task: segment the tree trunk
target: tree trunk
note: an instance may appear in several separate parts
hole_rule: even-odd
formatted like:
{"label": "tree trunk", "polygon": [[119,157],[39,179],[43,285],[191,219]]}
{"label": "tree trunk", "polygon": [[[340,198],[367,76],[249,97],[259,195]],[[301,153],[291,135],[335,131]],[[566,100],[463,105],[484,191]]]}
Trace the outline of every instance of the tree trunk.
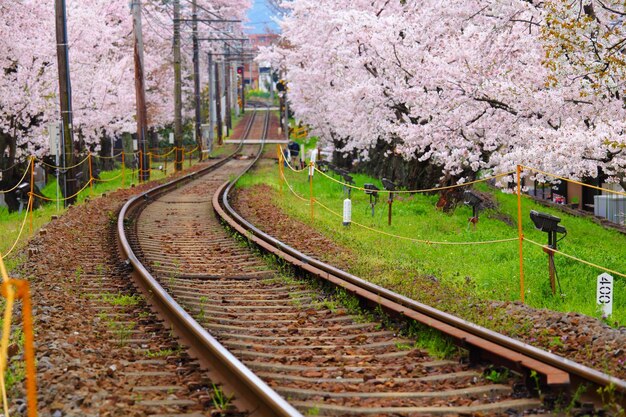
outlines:
{"label": "tree trunk", "polygon": [[[0,181],[0,190],[7,190],[13,188],[24,173],[24,167],[19,167],[15,166],[16,147],[16,138],[4,132],[0,131],[0,170],[2,170],[2,178]],[[19,202],[14,192],[10,193],[4,195],[4,200],[10,213],[19,210]],[[8,148],[8,155],[5,154]]]}
{"label": "tree trunk", "polygon": [[[103,170],[108,171],[113,170],[115,161],[111,158],[112,150],[112,143],[110,138],[103,134],[101,141],[100,151],[99,155],[103,157],[103,158],[94,159],[94,162],[99,160],[98,167]],[[94,164],[94,168],[97,166]]]}

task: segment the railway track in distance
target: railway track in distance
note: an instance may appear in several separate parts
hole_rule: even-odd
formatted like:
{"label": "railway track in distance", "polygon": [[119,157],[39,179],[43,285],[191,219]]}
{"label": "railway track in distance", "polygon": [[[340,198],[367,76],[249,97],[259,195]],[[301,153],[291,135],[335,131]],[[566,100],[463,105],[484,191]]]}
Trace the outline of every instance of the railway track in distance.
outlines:
{"label": "railway track in distance", "polygon": [[[133,268],[137,285],[213,379],[224,385],[226,392],[235,393],[235,404],[250,415],[270,416],[327,415],[520,415],[543,412],[543,403],[527,390],[530,374],[537,374],[543,385],[564,391],[582,382],[603,386],[613,384],[618,391],[626,389],[625,383],[441,312],[374,285],[307,256],[260,231],[236,213],[228,202],[228,195],[237,178],[256,162],[233,157],[131,200],[121,210],[118,222],[120,249]],[[432,358],[415,346],[412,340],[398,335],[378,322],[364,319],[331,302],[305,282],[287,277],[253,250],[237,241],[222,225],[222,221],[254,244],[290,263],[303,275],[316,277],[359,297],[365,305],[378,306],[396,317],[419,321],[446,334],[469,351],[469,363]],[[495,383],[484,377],[488,365],[476,365],[485,362],[504,365],[517,372],[505,382]],[[267,134],[267,118],[261,123],[258,112],[247,128],[247,137],[264,138]],[[239,152],[251,153],[250,147],[240,146]],[[256,148],[256,159],[263,152]]]}

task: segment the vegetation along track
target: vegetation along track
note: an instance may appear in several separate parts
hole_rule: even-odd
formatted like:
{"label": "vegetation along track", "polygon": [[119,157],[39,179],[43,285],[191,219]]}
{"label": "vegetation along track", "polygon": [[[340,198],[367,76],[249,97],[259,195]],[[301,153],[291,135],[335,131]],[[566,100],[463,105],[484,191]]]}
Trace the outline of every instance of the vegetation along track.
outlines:
{"label": "vegetation along track", "polygon": [[[211,379],[220,381],[228,392],[235,393],[235,404],[252,415],[282,416],[306,414],[321,415],[527,414],[542,411],[543,405],[539,399],[528,394],[527,385],[562,387],[575,386],[582,381],[601,386],[612,384],[618,392],[626,387],[623,381],[610,381],[608,376],[515,341],[390,292],[308,257],[264,234],[235,213],[227,202],[228,192],[236,181],[227,181],[233,174],[240,174],[255,163],[230,157],[211,168],[153,190],[128,202],[120,214],[118,228],[121,249],[132,265],[136,281],[158,311],[209,372]],[[275,266],[235,239],[220,225],[220,218],[248,239],[292,264],[300,271],[318,277],[361,297],[363,303],[381,307],[388,313],[421,322],[442,331],[470,352],[469,363],[432,358],[417,348],[412,340],[400,336],[379,323],[366,320],[328,302],[316,291],[302,282],[286,279]],[[508,378],[473,364],[485,361],[506,365],[516,372]],[[262,129],[266,132],[267,118]]]}

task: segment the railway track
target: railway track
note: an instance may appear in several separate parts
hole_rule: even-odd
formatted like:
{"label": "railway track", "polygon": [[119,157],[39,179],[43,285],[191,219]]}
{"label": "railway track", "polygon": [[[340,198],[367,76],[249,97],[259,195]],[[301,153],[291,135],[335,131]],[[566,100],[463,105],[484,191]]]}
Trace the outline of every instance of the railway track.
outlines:
{"label": "railway track", "polygon": [[[600,386],[612,383],[620,390],[626,389],[623,381],[611,381],[608,376],[507,338],[375,286],[309,257],[263,233],[240,217],[228,204],[228,193],[237,179],[262,154],[262,150],[240,145],[238,154],[247,156],[254,151],[255,158],[231,157],[202,171],[157,188],[129,201],[121,211],[118,221],[119,247],[133,268],[135,281],[161,316],[208,372],[211,379],[222,383],[226,392],[235,393],[234,404],[251,415],[279,416],[318,415],[445,415],[531,414],[543,412],[543,403],[526,389],[531,375],[538,375],[533,382],[566,390],[582,381]],[[422,322],[445,333],[470,352],[468,361],[439,360],[416,348],[412,339],[397,335],[395,330],[330,301],[308,283],[286,276],[276,264],[268,261],[222,226],[222,221],[254,244],[285,260],[302,272],[342,287],[342,294],[355,294],[366,304],[381,307],[389,314]],[[246,128],[246,137],[267,138],[268,111],[262,119],[257,111]],[[493,364],[504,364],[517,372],[505,381],[486,378],[488,365],[474,365],[486,360]]]}

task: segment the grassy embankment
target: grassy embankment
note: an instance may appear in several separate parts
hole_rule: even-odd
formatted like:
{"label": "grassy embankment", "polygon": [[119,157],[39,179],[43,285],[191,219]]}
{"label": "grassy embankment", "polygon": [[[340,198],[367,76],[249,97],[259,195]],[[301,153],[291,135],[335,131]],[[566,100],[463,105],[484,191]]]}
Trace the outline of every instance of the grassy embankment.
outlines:
{"label": "grassy embankment", "polygon": [[[7,207],[0,207],[0,228],[2,239],[0,239],[0,253],[6,253],[13,245],[16,239],[20,236],[16,249],[5,260],[10,271],[22,261],[17,254],[20,248],[24,246],[30,237],[28,218],[21,235],[20,231],[25,218],[25,213],[8,213]],[[93,195],[98,196],[104,193],[138,184],[137,173],[127,168],[125,170],[124,181],[122,181],[122,172],[119,162],[117,168],[111,171],[104,171],[99,174],[102,182],[94,181],[93,188]],[[37,231],[41,227],[50,221],[51,215],[61,215],[65,210],[61,201],[58,208],[56,202],[44,202],[44,204],[33,212],[33,231]],[[151,180],[158,180],[174,173],[174,165],[170,155],[166,173],[161,168],[165,167],[164,161],[155,160],[152,164]],[[57,200],[57,183],[55,178],[50,175],[48,184],[41,191],[41,195],[54,200]],[[92,193],[88,187],[78,195],[76,204],[82,204]],[[218,156],[228,152],[229,146],[216,147],[212,156]],[[189,169],[189,160],[185,159],[183,169]],[[192,166],[198,162],[197,157],[191,160]],[[58,196],[62,197],[59,191]]]}
{"label": "grassy embankment", "polygon": [[[520,299],[518,241],[485,245],[473,244],[458,246],[418,243],[380,234],[355,225],[347,228],[341,225],[342,219],[316,205],[314,227],[340,244],[351,249],[355,255],[351,272],[425,302],[433,295],[422,292],[420,283],[429,277],[436,280],[452,294],[466,294],[471,298],[509,301]],[[468,218],[472,216],[471,207],[459,206],[451,213],[443,213],[435,208],[437,195],[401,194],[393,204],[393,223],[388,227],[386,196],[382,193],[372,218],[368,198],[363,191],[352,190],[352,217],[354,221],[390,234],[428,241],[476,242],[517,237],[517,197],[480,184],[477,189],[491,193],[499,208],[481,213],[477,228],[468,225]],[[563,296],[552,295],[549,282],[547,256],[540,247],[524,243],[525,301],[531,306],[566,312],[573,311],[596,317],[602,317],[596,306],[596,278],[602,271],[558,255],[555,261]],[[572,216],[542,206],[525,197],[522,202],[524,235],[537,242],[548,243],[546,234],[535,229],[528,215],[531,208],[559,216],[568,231],[567,237],[558,244],[560,251],[620,272],[626,272],[623,261],[626,236],[604,228],[586,219]],[[314,180],[314,194],[316,199],[341,214],[344,197],[342,186],[316,173]],[[281,198],[278,193],[275,203],[287,213],[310,224],[310,211],[307,203],[295,198],[286,188]],[[609,323],[613,325],[626,323],[626,280],[615,276],[614,311]],[[240,187],[249,187],[255,184],[268,184],[275,189],[279,189],[276,165],[262,168],[242,178]],[[309,188],[307,173],[296,174],[286,169],[286,176],[298,194],[308,198]],[[440,307],[449,311],[457,311],[459,300],[442,297]],[[358,186],[370,181],[383,189],[379,180],[356,174],[354,178]],[[485,317],[467,317],[485,323]]]}

